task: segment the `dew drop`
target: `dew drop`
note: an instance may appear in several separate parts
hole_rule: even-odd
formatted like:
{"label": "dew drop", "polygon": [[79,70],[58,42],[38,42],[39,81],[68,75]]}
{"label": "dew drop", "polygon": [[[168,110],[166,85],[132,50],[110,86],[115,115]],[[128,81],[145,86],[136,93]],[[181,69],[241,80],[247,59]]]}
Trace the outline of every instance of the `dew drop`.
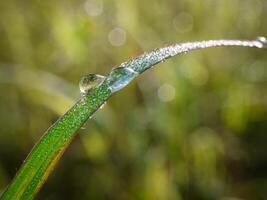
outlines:
{"label": "dew drop", "polygon": [[82,94],[86,94],[92,89],[99,85],[99,84],[103,82],[103,81],[106,77],[101,75],[95,74],[89,74],[84,76],[83,76],[80,81],[79,84],[80,91]]}
{"label": "dew drop", "polygon": [[266,38],[261,36],[262,37],[257,37],[256,41],[259,42],[260,42],[259,48],[267,48],[267,39]]}
{"label": "dew drop", "polygon": [[112,92],[115,92],[121,89],[126,86],[129,82],[135,78],[138,74],[137,72],[130,68],[124,67],[120,67],[113,69],[108,76],[106,80]]}

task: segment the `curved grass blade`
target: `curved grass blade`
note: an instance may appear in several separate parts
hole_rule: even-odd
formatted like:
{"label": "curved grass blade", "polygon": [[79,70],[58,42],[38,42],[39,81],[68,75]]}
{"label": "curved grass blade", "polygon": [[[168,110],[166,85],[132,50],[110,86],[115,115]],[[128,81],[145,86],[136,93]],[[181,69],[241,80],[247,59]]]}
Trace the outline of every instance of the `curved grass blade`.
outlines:
{"label": "curved grass blade", "polygon": [[33,199],[35,195],[39,190],[53,169],[55,165],[75,135],[77,131],[92,114],[98,110],[98,109],[110,96],[124,87],[137,76],[154,65],[178,54],[197,49],[219,46],[238,46],[262,48],[266,48],[267,44],[266,39],[261,37],[255,40],[213,40],[179,44],[157,49],[149,53],[146,53],[134,59],[123,63],[116,68],[114,68],[104,80],[86,94],[64,115],[47,130],[28,156],[13,180],[0,199],[3,200],[15,200],[22,199],[24,200]]}

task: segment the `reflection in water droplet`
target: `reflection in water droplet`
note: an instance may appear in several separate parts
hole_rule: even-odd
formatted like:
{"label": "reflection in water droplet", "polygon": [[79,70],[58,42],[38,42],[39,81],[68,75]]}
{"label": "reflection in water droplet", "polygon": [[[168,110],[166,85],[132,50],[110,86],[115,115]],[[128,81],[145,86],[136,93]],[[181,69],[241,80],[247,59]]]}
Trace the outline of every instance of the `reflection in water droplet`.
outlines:
{"label": "reflection in water droplet", "polygon": [[267,39],[266,38],[261,36],[262,37],[257,37],[256,41],[259,42],[260,42],[260,43],[259,47],[262,48],[266,48],[267,46]]}
{"label": "reflection in water droplet", "polygon": [[82,94],[86,94],[92,89],[101,83],[102,83],[105,78],[106,77],[101,75],[95,74],[90,74],[83,76],[80,81],[79,85],[80,91]]}
{"label": "reflection in water droplet", "polygon": [[112,92],[115,92],[123,88],[124,87],[139,74],[133,70],[134,69],[123,67],[119,67],[114,69],[113,69],[108,76],[106,80]]}

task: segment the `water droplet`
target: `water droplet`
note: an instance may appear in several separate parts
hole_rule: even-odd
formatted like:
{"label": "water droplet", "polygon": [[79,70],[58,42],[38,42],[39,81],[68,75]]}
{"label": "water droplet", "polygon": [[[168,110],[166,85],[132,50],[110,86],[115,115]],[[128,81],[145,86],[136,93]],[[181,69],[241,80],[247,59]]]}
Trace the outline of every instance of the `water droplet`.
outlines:
{"label": "water droplet", "polygon": [[106,77],[101,75],[95,74],[89,74],[84,76],[83,76],[80,81],[79,85],[80,91],[82,94],[86,94],[92,89],[99,85],[99,84],[103,82],[103,81]]}
{"label": "water droplet", "polygon": [[108,76],[106,80],[112,92],[115,92],[121,89],[126,86],[129,82],[135,78],[138,74],[137,72],[130,68],[123,67],[120,67],[113,69]]}
{"label": "water droplet", "polygon": [[256,41],[259,42],[260,42],[260,46],[258,47],[263,48],[267,48],[267,39],[266,38],[261,36],[262,37],[257,37]]}

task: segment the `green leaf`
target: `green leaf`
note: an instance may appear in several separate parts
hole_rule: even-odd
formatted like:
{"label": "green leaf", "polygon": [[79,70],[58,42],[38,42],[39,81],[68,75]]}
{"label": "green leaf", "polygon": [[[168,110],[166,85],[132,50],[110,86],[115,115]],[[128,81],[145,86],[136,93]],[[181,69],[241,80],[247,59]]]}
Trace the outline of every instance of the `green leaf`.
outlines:
{"label": "green leaf", "polygon": [[0,199],[3,200],[33,199],[35,195],[39,190],[53,169],[57,162],[76,134],[76,132],[94,112],[96,112],[101,105],[105,103],[110,96],[124,87],[137,76],[154,65],[178,54],[192,50],[218,46],[242,46],[262,48],[266,46],[266,39],[261,37],[256,40],[247,41],[235,40],[213,40],[178,44],[158,49],[140,56],[127,62],[123,63],[118,67],[113,69],[105,79],[95,87],[93,88],[84,96],[64,115],[48,129],[40,140],[35,146],[28,156],[13,180]]}

